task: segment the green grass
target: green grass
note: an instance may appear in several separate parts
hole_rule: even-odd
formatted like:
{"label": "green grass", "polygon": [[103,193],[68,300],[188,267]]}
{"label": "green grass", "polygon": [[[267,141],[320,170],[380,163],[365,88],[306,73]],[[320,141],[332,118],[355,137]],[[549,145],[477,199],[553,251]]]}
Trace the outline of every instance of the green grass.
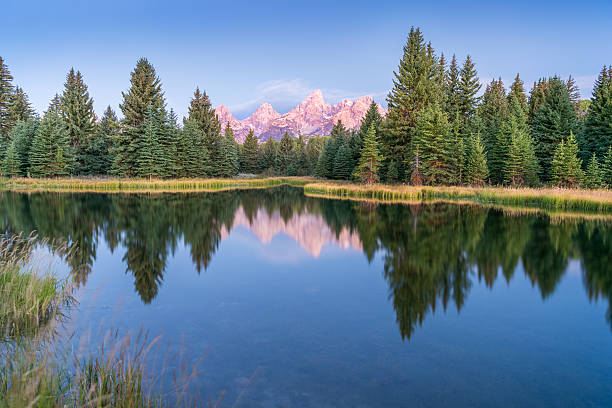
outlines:
{"label": "green grass", "polygon": [[316,182],[304,185],[304,192],[308,195],[313,195],[334,198],[346,198],[372,200],[383,202],[406,202],[442,200],[447,201],[466,201],[480,203],[535,208],[558,211],[577,211],[591,213],[612,213],[612,190],[591,190],[547,188],[536,189],[530,188],[478,187],[447,187],[372,185],[368,186],[348,183]]}

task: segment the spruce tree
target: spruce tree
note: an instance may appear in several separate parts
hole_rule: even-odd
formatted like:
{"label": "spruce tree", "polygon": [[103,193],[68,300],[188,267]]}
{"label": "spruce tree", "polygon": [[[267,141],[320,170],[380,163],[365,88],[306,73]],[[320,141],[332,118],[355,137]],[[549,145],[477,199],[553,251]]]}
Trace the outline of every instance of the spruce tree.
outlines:
{"label": "spruce tree", "polygon": [[27,176],[30,165],[30,150],[38,128],[40,123],[38,119],[30,119],[26,121],[19,121],[13,128],[10,133],[11,144],[14,144],[20,165],[20,176]]}
{"label": "spruce tree", "polygon": [[62,113],[62,104],[60,95],[56,93],[50,102],[50,103],[47,109],[44,113],[44,117],[55,116],[59,117],[61,118],[63,114]]}
{"label": "spruce tree", "polygon": [[71,145],[76,155],[77,166],[76,171],[77,174],[91,174],[91,171],[84,164],[86,151],[89,147],[88,145],[92,143],[95,136],[95,129],[96,117],[93,108],[93,99],[89,96],[88,87],[84,82],[81,73],[71,68],[66,78],[65,88],[61,98],[61,107],[62,117],[67,126]]}
{"label": "spruce tree", "polygon": [[221,162],[223,166],[223,177],[233,177],[238,174],[239,168],[238,145],[234,137],[234,134],[228,122],[226,125],[222,142],[223,145]]}
{"label": "spruce tree", "polygon": [[481,88],[477,72],[470,56],[468,55],[460,72],[459,95],[459,106],[460,132],[463,136],[467,136],[469,123],[474,117],[480,99],[477,95]]}
{"label": "spruce tree", "polygon": [[162,177],[164,173],[164,163],[159,160],[163,155],[162,138],[165,137],[163,126],[163,113],[160,108],[150,105],[147,112],[143,126],[144,132],[142,137],[133,140],[133,150],[136,154],[135,159],[135,163],[136,167],[134,171],[134,176],[146,178]]}
{"label": "spruce tree", "polygon": [[571,133],[567,140],[562,140],[560,144],[556,147],[551,163],[551,180],[553,185],[557,186],[574,188],[579,186],[583,181],[584,177],[584,173],[582,169],[582,161],[578,156],[578,146],[573,133]]}
{"label": "spruce tree", "polygon": [[433,49],[425,41],[420,29],[412,27],[409,34],[407,42],[403,49],[403,55],[398,67],[394,73],[393,86],[387,97],[388,106],[387,125],[383,134],[383,153],[389,162],[395,161],[399,168],[400,175],[405,173],[405,163],[410,161],[411,155],[409,150],[411,146],[418,114],[431,103],[439,103],[442,99],[443,83],[440,83],[439,67]]}
{"label": "spruce tree", "polygon": [[267,175],[273,175],[277,174],[277,169],[278,167],[277,162],[278,142],[271,138],[262,145],[260,150],[258,167]]}
{"label": "spruce tree", "polygon": [[593,154],[587,166],[585,174],[584,183],[586,188],[592,189],[596,189],[601,188],[604,186],[602,169],[599,163],[595,154]]}
{"label": "spruce tree", "polygon": [[127,92],[122,93],[123,99],[120,108],[124,116],[121,122],[122,128],[116,140],[115,157],[112,170],[114,174],[124,176],[131,176],[135,175],[137,151],[133,147],[142,145],[145,129],[144,123],[147,118],[147,113],[150,106],[155,111],[163,110],[165,105],[164,96],[160,80],[157,76],[154,68],[144,57],[137,61],[135,69],[131,72],[130,81],[130,87]]}
{"label": "spruce tree", "polygon": [[576,114],[572,104],[570,98],[566,84],[559,77],[555,77],[549,80],[548,92],[544,101],[538,109],[532,123],[532,132],[540,168],[540,178],[545,181],[550,180],[551,162],[556,148],[563,139],[571,132],[573,133],[576,127]]}
{"label": "spruce tree", "polygon": [[585,120],[583,133],[580,145],[583,159],[590,157],[594,152],[600,159],[604,156],[609,146],[612,145],[612,66],[609,68],[604,66],[599,75],[595,83],[591,100]]}
{"label": "spruce tree", "polygon": [[491,81],[487,87],[483,99],[483,103],[479,108],[479,114],[482,120],[483,126],[483,140],[487,156],[487,162],[492,183],[499,184],[503,182],[503,169],[507,159],[507,155],[510,142],[507,133],[503,131],[503,125],[508,118],[509,110],[508,102],[505,90],[501,79]]}
{"label": "spruce tree", "polygon": [[292,137],[286,132],[285,132],[282,138],[278,147],[277,158],[277,170],[279,174],[284,175],[289,175],[289,167],[294,161],[294,142]]}
{"label": "spruce tree", "polygon": [[203,143],[203,135],[197,122],[193,120],[185,120],[183,129],[178,133],[177,142],[177,146],[176,161],[179,166],[177,173],[179,177],[202,177],[207,175],[206,170],[206,163],[208,159],[208,152]]}
{"label": "spruce tree", "polygon": [[316,167],[325,142],[325,138],[321,137],[309,137],[306,146],[306,155],[308,159],[309,165],[309,169],[308,174],[315,174],[315,167]]}
{"label": "spruce tree", "polygon": [[573,105],[577,115],[580,109],[580,102],[581,98],[579,89],[574,78],[570,74],[567,80],[566,84],[572,105]]}
{"label": "spruce tree", "polygon": [[240,167],[242,173],[253,174],[257,174],[259,169],[258,168],[258,142],[256,137],[255,137],[253,129],[250,130],[242,146],[241,153]]}
{"label": "spruce tree", "polygon": [[13,97],[13,83],[12,85],[13,78],[9,70],[2,57],[0,57],[0,137],[2,140],[2,145],[8,147],[9,144],[8,135],[11,125],[10,110]]}
{"label": "spruce tree", "polygon": [[19,158],[15,141],[12,140],[2,162],[2,174],[6,177],[17,177],[21,176],[21,164]]}
{"label": "spruce tree", "polygon": [[610,145],[605,155],[603,160],[602,167],[602,176],[604,185],[608,188],[612,188],[612,145]]}
{"label": "spruce tree", "polygon": [[510,88],[510,92],[508,94],[508,100],[510,104],[512,98],[516,98],[520,106],[527,115],[528,113],[528,105],[527,98],[524,86],[524,82],[520,78],[518,72]]}
{"label": "spruce tree", "polygon": [[82,157],[82,166],[84,174],[101,175],[106,175],[110,173],[112,164],[114,161],[115,150],[114,145],[118,137],[120,129],[119,122],[115,113],[109,105],[105,111],[91,138],[88,142]]}
{"label": "spruce tree", "polygon": [[375,123],[372,123],[368,131],[365,135],[358,165],[357,165],[353,174],[354,179],[363,183],[370,184],[378,182],[379,178],[378,172],[383,158],[380,153],[379,148],[379,144],[377,138]]}
{"label": "spruce tree", "polygon": [[223,151],[223,137],[221,134],[221,126],[206,92],[202,92],[196,87],[188,109],[188,120],[194,121],[198,126],[202,134],[202,142],[207,151],[208,155],[205,165],[206,171],[210,176],[220,176],[224,170],[224,166],[222,161]]}
{"label": "spruce tree", "polygon": [[50,177],[65,176],[70,174],[74,167],[74,157],[70,141],[70,136],[67,130],[67,126],[59,116],[55,115],[47,115],[41,122],[37,129],[30,151],[30,174],[34,177]]}
{"label": "spruce tree", "polygon": [[13,93],[12,98],[9,109],[9,122],[13,125],[20,121],[26,121],[30,119],[33,119],[36,115],[30,104],[28,97],[20,86],[16,86]]}
{"label": "spruce tree", "polygon": [[325,154],[325,176],[328,178],[334,178],[334,171],[336,156],[340,146],[344,144],[347,137],[347,130],[342,123],[341,120],[338,120],[332,129],[330,134],[330,138],[326,144],[326,146],[324,150]]}
{"label": "spruce tree", "polygon": [[477,134],[472,134],[468,139],[468,143],[466,143],[467,152],[466,156],[465,175],[465,181],[467,184],[480,186],[485,184],[488,178],[488,168],[483,144],[479,135]]}
{"label": "spruce tree", "polygon": [[500,131],[503,139],[508,141],[508,148],[505,154],[505,160],[502,167],[503,173],[503,182],[514,186],[533,185],[537,183],[537,176],[538,166],[532,139],[531,140],[530,131],[527,121],[527,113],[519,95],[513,93],[509,100],[509,114]]}
{"label": "spruce tree", "polygon": [[345,139],[339,147],[335,157],[333,175],[335,179],[339,179],[346,180],[351,176],[351,171],[354,167],[352,162],[353,158],[352,152],[347,140]]}
{"label": "spruce tree", "polygon": [[[451,130],[446,114],[437,103],[428,107],[419,114],[416,125],[413,150],[419,152],[419,157],[414,156],[410,163],[414,167],[416,159],[420,160],[421,166],[420,172],[424,183],[430,185],[447,184],[453,184],[456,180],[456,173],[457,169],[453,167],[454,160],[453,155],[453,151],[456,147],[453,141]],[[412,177],[408,173],[407,178]]]}
{"label": "spruce tree", "polygon": [[528,114],[530,126],[533,124],[533,121],[540,107],[544,102],[547,96],[549,89],[549,80],[545,78],[541,78],[536,82],[534,82],[533,86],[530,92],[528,103]]}

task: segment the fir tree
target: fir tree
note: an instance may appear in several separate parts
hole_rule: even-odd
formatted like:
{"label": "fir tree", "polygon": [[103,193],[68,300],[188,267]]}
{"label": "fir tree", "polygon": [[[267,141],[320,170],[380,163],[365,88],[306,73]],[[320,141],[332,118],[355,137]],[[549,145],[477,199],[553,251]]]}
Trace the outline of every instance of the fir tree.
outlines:
{"label": "fir tree", "polygon": [[308,174],[315,174],[315,168],[318,164],[318,160],[323,149],[324,144],[326,138],[322,137],[309,137],[306,146],[306,155],[308,159],[309,165],[309,169]]}
{"label": "fir tree", "polygon": [[446,77],[445,88],[445,110],[450,118],[453,120],[460,120],[461,116],[461,105],[460,72],[455,55],[453,55]]}
{"label": "fir tree", "polygon": [[136,153],[135,162],[136,167],[134,173],[136,176],[146,178],[160,177],[164,174],[163,163],[159,161],[163,154],[162,142],[161,139],[165,137],[163,127],[163,119],[161,109],[150,104],[143,126],[144,132],[141,138],[132,140],[135,145],[132,149]]}
{"label": "fir tree", "polygon": [[584,181],[586,187],[590,189],[595,189],[602,188],[604,184],[603,181],[603,175],[601,167],[599,163],[595,154],[593,154],[587,166]]}
{"label": "fir tree", "polygon": [[206,172],[212,176],[220,176],[225,170],[222,160],[223,152],[223,137],[221,134],[221,125],[213,108],[210,100],[206,92],[202,92],[196,87],[188,109],[188,119],[194,121],[198,126],[202,134],[202,138],[203,144],[207,151],[208,157],[205,166]]}
{"label": "fir tree", "polygon": [[347,140],[344,140],[342,144],[339,146],[334,162],[334,166],[333,175],[335,179],[340,179],[347,180],[351,175],[351,171],[353,167],[352,159],[353,159],[352,153]]}
{"label": "fir tree", "polygon": [[206,163],[208,159],[208,152],[203,143],[203,137],[199,125],[193,120],[185,120],[183,129],[179,133],[177,144],[177,162],[179,166],[177,173],[181,177],[199,177],[206,176]]}
{"label": "fir tree", "polygon": [[[439,105],[435,104],[425,109],[418,117],[416,127],[413,151],[419,151],[422,177],[425,184],[433,185],[442,184],[451,184],[455,182],[456,178],[456,170],[453,166],[454,159],[453,154],[454,145],[450,127],[446,114]],[[416,156],[411,162],[411,164],[415,162]]]}
{"label": "fir tree", "polygon": [[533,86],[530,92],[528,103],[528,115],[530,126],[532,125],[536,114],[541,106],[544,102],[548,93],[549,87],[549,80],[545,78],[541,78],[536,82],[534,82]]}
{"label": "fir tree", "polygon": [[9,109],[9,122],[13,125],[20,121],[26,121],[30,119],[33,119],[36,115],[30,104],[28,97],[20,86],[16,86],[13,93],[12,98]]}
{"label": "fir tree", "polygon": [[56,93],[50,102],[50,103],[47,109],[44,113],[44,117],[56,116],[61,118],[62,116],[62,104],[60,95]]}
{"label": "fir tree", "polygon": [[48,177],[65,176],[71,173],[74,166],[74,159],[72,149],[70,145],[70,136],[67,130],[67,126],[59,116],[55,115],[48,115],[43,119],[38,127],[31,147],[30,156],[30,174],[34,177]]}
{"label": "fir tree", "polygon": [[223,140],[223,148],[222,150],[223,154],[222,158],[223,170],[223,177],[233,177],[238,174],[239,166],[238,145],[234,137],[234,134],[228,122],[226,125]]}
{"label": "fir tree", "polygon": [[582,161],[578,156],[578,145],[572,132],[567,140],[562,140],[555,150],[551,163],[551,178],[553,185],[565,187],[578,187],[582,182],[584,177],[584,173],[582,169]]}
{"label": "fir tree", "polygon": [[115,113],[109,105],[104,112],[99,124],[96,127],[94,134],[88,142],[82,156],[82,168],[84,174],[101,175],[105,175],[110,173],[112,164],[114,161],[114,144],[119,135],[120,127],[119,122]]}
{"label": "fir tree", "polygon": [[30,165],[30,150],[38,128],[40,123],[38,119],[30,119],[26,121],[19,121],[13,128],[10,133],[11,144],[14,144],[20,165],[20,176],[27,176]]}
{"label": "fir tree", "polygon": [[357,165],[353,174],[353,178],[363,183],[370,184],[375,183],[379,181],[378,171],[383,158],[380,153],[379,148],[379,144],[377,138],[375,123],[372,123],[368,131],[365,135],[358,165]]}
{"label": "fir tree", "polygon": [[499,184],[503,181],[503,169],[507,159],[507,155],[510,142],[507,133],[502,128],[505,121],[507,120],[509,112],[509,106],[505,90],[501,79],[494,80],[487,86],[479,113],[483,124],[483,140],[487,156],[487,162],[492,183]]}
{"label": "fir tree", "polygon": [[595,82],[592,97],[584,123],[584,128],[580,146],[583,159],[590,157],[593,153],[602,158],[611,144],[612,146],[612,66],[609,68],[604,66]]}
{"label": "fir tree", "polygon": [[467,184],[476,185],[484,185],[488,177],[488,168],[486,160],[486,156],[480,136],[477,134],[472,134],[469,138],[467,145],[467,150],[465,172],[465,180]]}
{"label": "fir tree", "polygon": [[397,70],[394,74],[393,87],[387,97],[388,107],[387,124],[383,137],[383,153],[389,162],[394,161],[400,167],[399,172],[403,175],[405,170],[404,165],[411,157],[409,150],[419,112],[432,103],[439,103],[442,99],[443,84],[439,82],[439,67],[431,46],[426,44],[420,29],[412,27],[407,42],[403,49],[403,55]]}
{"label": "fir tree", "polygon": [[550,180],[551,162],[556,148],[564,137],[574,131],[576,127],[576,114],[572,105],[566,84],[559,77],[555,77],[549,80],[548,92],[544,101],[538,109],[532,123],[532,132],[536,150],[536,155],[538,159],[540,167],[540,178],[545,181]]}
{"label": "fir tree", "polygon": [[612,187],[612,145],[610,145],[605,155],[603,160],[602,167],[602,178],[604,185],[608,187],[608,188]]}
{"label": "fir tree", "polygon": [[288,175],[289,166],[294,162],[294,144],[293,139],[286,131],[282,137],[278,147],[277,158],[277,170],[279,174]]}
{"label": "fir tree", "polygon": [[258,143],[257,139],[254,134],[253,129],[250,130],[242,146],[241,153],[240,167],[242,173],[254,174],[258,173]]}
{"label": "fir tree", "polygon": [[509,114],[507,119],[503,124],[500,132],[505,140],[509,141],[508,148],[505,154],[505,160],[503,166],[503,182],[514,186],[533,185],[537,183],[537,178],[538,166],[532,139],[531,140],[530,131],[527,121],[527,114],[521,100],[520,96],[515,93],[509,98]]}
{"label": "fir tree", "polygon": [[130,89],[122,94],[123,98],[120,108],[124,116],[121,123],[123,127],[116,140],[115,147],[115,156],[112,172],[117,175],[128,176],[135,175],[137,151],[133,148],[142,145],[145,129],[144,123],[147,118],[147,112],[151,106],[155,111],[164,110],[165,101],[160,80],[157,76],[154,67],[144,58],[140,58],[132,72],[130,79]]}
{"label": "fir tree", "polygon": [[579,89],[574,78],[570,75],[567,80],[566,84],[572,105],[573,105],[577,115],[579,111],[580,107],[580,102],[581,98]]}
{"label": "fir tree", "polygon": [[481,87],[475,66],[471,59],[472,58],[468,55],[460,72],[459,97],[459,116],[461,125],[460,130],[462,135],[466,136],[468,133],[467,129],[470,121],[474,117],[480,99],[477,95]]}
{"label": "fir tree", "polygon": [[5,177],[16,177],[21,176],[21,164],[19,158],[15,141],[10,143],[10,144],[8,149],[2,162],[2,172]]}
{"label": "fir tree", "polygon": [[329,140],[326,144],[324,151],[325,155],[325,176],[328,178],[334,178],[334,171],[336,156],[340,146],[344,144],[347,136],[347,130],[339,119],[335,124],[331,131]]}
{"label": "fir tree", "polygon": [[278,142],[271,138],[262,145],[260,151],[259,168],[267,175],[275,175],[277,167],[277,160]]}
{"label": "fir tree", "polygon": [[508,100],[510,104],[512,98],[516,98],[518,102],[520,107],[521,107],[527,116],[528,112],[528,106],[527,97],[525,92],[524,83],[520,78],[518,72],[510,88],[510,92],[508,94]]}
{"label": "fir tree", "polygon": [[61,107],[62,117],[67,126],[71,145],[76,155],[77,167],[76,172],[79,174],[91,174],[89,170],[83,163],[88,145],[92,143],[95,136],[95,125],[96,119],[93,107],[93,100],[89,95],[87,86],[83,81],[81,73],[71,68],[66,78],[65,88],[61,98]]}
{"label": "fir tree", "polygon": [[9,70],[2,57],[0,57],[0,137],[2,140],[2,145],[9,146],[8,133],[10,130],[10,124],[11,120],[10,115],[10,110],[13,97],[13,83],[12,85],[13,78]]}

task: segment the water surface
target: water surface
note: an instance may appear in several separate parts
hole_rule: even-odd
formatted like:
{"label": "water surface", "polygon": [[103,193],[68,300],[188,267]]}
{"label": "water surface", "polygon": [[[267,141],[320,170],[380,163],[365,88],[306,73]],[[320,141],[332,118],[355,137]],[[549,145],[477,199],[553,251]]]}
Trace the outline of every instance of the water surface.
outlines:
{"label": "water surface", "polygon": [[568,218],[449,204],[388,205],[308,198],[298,188],[280,188],[199,194],[116,194],[0,193],[0,221],[6,233],[37,233],[40,238],[68,241],[75,252],[66,265],[78,285],[79,307],[73,311],[72,324],[78,335],[89,333],[94,343],[100,323],[129,333],[144,328],[154,336],[161,335],[170,350],[181,351],[182,361],[195,364],[206,353],[190,391],[212,400],[225,391],[220,406],[254,407],[465,406],[612,406],[612,340],[610,302],[612,291],[612,222],[599,219]]}

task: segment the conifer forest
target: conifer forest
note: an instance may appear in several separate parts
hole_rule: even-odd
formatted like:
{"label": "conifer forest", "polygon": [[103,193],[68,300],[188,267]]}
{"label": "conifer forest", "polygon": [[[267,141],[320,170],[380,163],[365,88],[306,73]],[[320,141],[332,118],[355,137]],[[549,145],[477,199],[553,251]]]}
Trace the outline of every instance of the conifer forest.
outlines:
{"label": "conifer forest", "polygon": [[556,76],[538,79],[528,91],[518,72],[511,85],[495,79],[482,88],[475,61],[468,55],[463,61],[437,53],[418,28],[411,28],[399,63],[393,74],[393,86],[387,96],[388,114],[383,118],[373,102],[357,131],[349,130],[338,120],[329,136],[311,137],[285,134],[280,142],[270,139],[260,144],[252,132],[238,145],[229,124],[222,128],[207,94],[198,88],[193,93],[187,117],[179,118],[165,101],[162,83],[150,61],[140,58],[130,75],[130,87],[125,91],[117,113],[110,105],[98,118],[83,73],[72,68],[67,74],[63,90],[52,98],[46,111],[39,113],[33,110],[23,89],[12,76],[7,62],[0,57],[0,156],[2,174],[6,177],[114,176],[124,178],[228,178],[243,174],[294,176],[310,175],[328,179],[424,185],[562,186],[596,189],[612,186],[612,66],[603,66],[595,83],[590,99],[582,99],[574,79]]}

